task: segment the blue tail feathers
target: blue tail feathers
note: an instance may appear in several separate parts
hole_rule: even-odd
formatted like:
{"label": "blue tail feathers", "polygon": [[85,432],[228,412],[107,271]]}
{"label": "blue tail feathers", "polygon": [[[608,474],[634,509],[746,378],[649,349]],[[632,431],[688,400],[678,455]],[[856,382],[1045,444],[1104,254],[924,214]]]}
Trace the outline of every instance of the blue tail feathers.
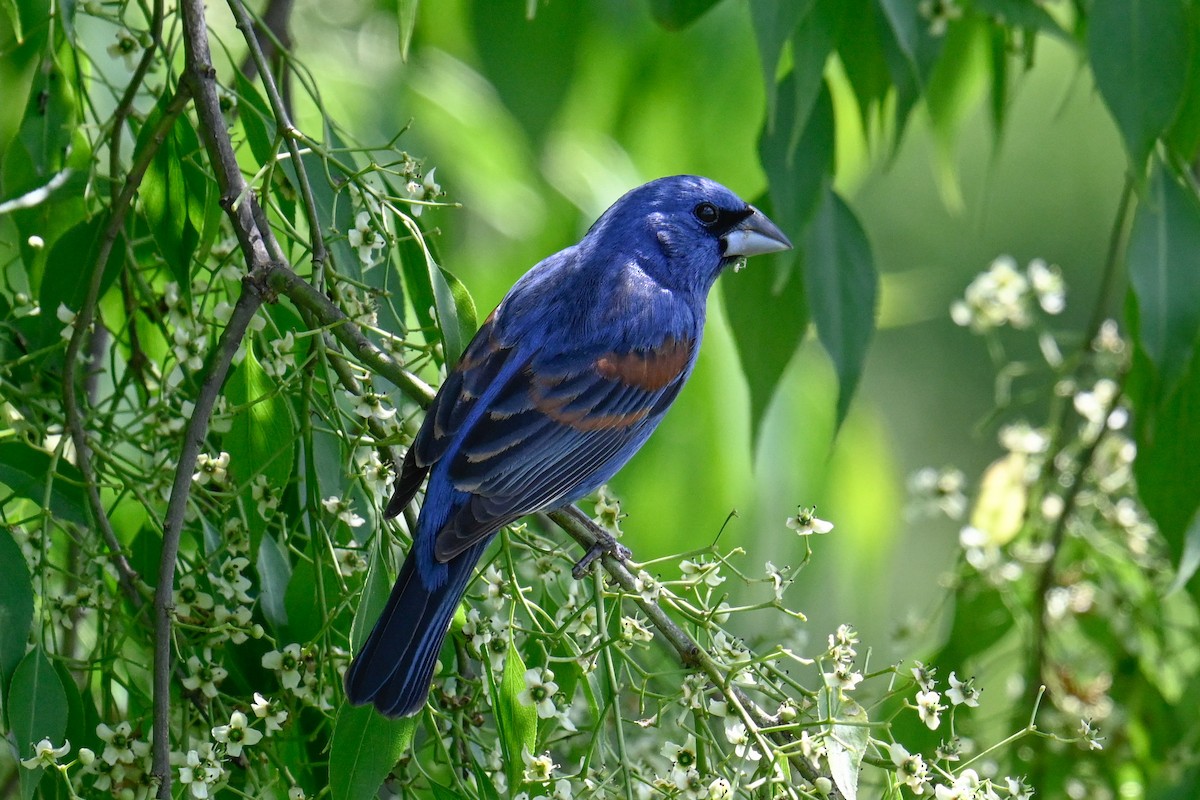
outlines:
{"label": "blue tail feathers", "polygon": [[426,582],[416,564],[419,555],[414,550],[408,554],[384,610],[345,676],[345,693],[352,704],[361,705],[370,702],[386,717],[413,715],[422,708],[427,698],[434,668],[452,618],[470,580],[475,565],[490,540],[490,536],[445,564],[445,579],[432,589]]}

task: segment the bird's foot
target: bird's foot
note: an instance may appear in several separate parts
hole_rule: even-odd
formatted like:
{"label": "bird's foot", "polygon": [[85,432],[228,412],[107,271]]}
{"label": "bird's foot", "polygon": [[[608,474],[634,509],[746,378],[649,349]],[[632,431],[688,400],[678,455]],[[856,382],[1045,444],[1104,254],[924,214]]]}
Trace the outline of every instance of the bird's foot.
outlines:
{"label": "bird's foot", "polygon": [[572,576],[578,581],[586,574],[593,562],[606,554],[611,555],[621,561],[625,561],[632,557],[632,551],[623,545],[612,535],[593,525],[593,532],[598,539],[575,565],[572,570]]}

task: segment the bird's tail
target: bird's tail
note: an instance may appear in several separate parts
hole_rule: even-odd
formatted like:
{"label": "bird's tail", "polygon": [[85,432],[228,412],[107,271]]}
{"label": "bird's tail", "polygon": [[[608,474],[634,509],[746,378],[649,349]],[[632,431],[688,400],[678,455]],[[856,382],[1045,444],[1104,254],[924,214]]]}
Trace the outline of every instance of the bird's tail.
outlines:
{"label": "bird's tail", "polygon": [[430,589],[417,570],[415,552],[409,551],[384,610],[345,676],[345,693],[352,704],[359,705],[370,702],[387,717],[412,715],[422,708],[427,698],[434,668],[452,618],[469,582],[475,565],[491,536],[446,563],[445,581]]}

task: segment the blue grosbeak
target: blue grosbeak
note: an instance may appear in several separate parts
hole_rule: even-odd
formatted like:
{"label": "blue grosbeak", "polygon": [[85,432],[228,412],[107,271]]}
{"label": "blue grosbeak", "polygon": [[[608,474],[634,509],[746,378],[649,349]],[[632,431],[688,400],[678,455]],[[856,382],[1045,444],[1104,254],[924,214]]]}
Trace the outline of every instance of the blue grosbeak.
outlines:
{"label": "blue grosbeak", "polygon": [[740,258],[789,249],[790,241],[767,217],[721,185],[699,176],[675,176],[652,181],[625,194],[596,221],[580,242],[545,259],[522,277],[485,321],[437,393],[404,460],[385,514],[400,514],[428,476],[425,498],[409,552],[382,615],[345,676],[345,689],[352,704],[372,703],[385,716],[411,715],[423,706],[447,629],[480,556],[500,527],[539,510],[563,506],[588,494],[610,479],[647,440],[693,370],[701,340],[708,293],[718,275]]}

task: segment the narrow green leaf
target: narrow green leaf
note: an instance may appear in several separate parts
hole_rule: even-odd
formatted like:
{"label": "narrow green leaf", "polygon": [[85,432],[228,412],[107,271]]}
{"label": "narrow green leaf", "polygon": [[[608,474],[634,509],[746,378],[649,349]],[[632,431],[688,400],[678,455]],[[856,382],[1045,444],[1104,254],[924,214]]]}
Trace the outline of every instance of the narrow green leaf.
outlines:
{"label": "narrow green leaf", "polygon": [[232,371],[223,392],[233,413],[233,422],[223,441],[224,449],[230,453],[229,471],[240,483],[247,484],[260,474],[265,475],[272,491],[282,491],[292,475],[295,443],[295,427],[288,402],[277,390],[273,380],[264,371],[255,357],[252,340],[247,340],[243,361]]}
{"label": "narrow green leaf", "polygon": [[866,234],[852,211],[833,190],[829,189],[810,228],[806,250],[808,258],[805,273],[807,293],[820,340],[832,359],[839,378],[839,394],[837,406],[837,426],[843,422],[864,366],[868,346],[874,332],[878,278]]}
{"label": "narrow green leaf", "polygon": [[[83,305],[91,279],[91,269],[99,252],[103,231],[102,218],[97,216],[91,220],[80,223],[58,237],[47,257],[39,291],[39,303],[47,311],[43,315],[41,334],[44,346],[61,339],[63,324],[56,315],[60,304],[77,313]],[[125,265],[125,248],[113,246],[104,268],[99,295],[100,297],[115,280]]]}
{"label": "narrow green leaf", "polygon": [[655,20],[663,27],[669,30],[681,30],[689,25],[715,5],[718,0],[650,0],[650,9]]}
{"label": "narrow green leaf", "polygon": [[767,129],[771,129],[774,123],[777,93],[776,76],[784,46],[802,18],[809,14],[816,0],[795,0],[781,3],[776,0],[750,0],[750,13],[757,42],[767,99]]}
{"label": "narrow green leaf", "polygon": [[7,700],[6,691],[15,669],[25,655],[28,638],[32,625],[34,608],[32,583],[24,556],[8,529],[0,527],[0,700]]}
{"label": "narrow green leaf", "polygon": [[[180,114],[166,137],[158,147],[139,188],[141,208],[165,262],[183,291],[189,293],[191,282],[191,259],[199,242],[209,200],[209,180],[196,162],[204,157],[196,132],[186,114]],[[171,98],[169,93],[163,96],[142,127],[137,143],[134,158],[153,144],[153,135]]]}
{"label": "narrow green leaf", "polygon": [[1174,119],[1186,86],[1190,47],[1187,9],[1183,0],[1095,0],[1090,11],[1087,28],[1087,51],[1097,87],[1119,128],[1136,171],[1140,173],[1154,144]]}
{"label": "narrow green leaf", "polygon": [[[385,606],[391,589],[391,584],[380,546],[371,547],[370,560],[361,595],[351,628],[350,639],[352,652],[358,652]],[[386,536],[386,531],[380,531],[380,537]]]}
{"label": "narrow green leaf", "polygon": [[1004,637],[1014,627],[1014,619],[998,590],[982,582],[964,581],[954,593],[953,618],[950,631],[942,648],[933,661],[946,674],[953,669],[961,669],[968,660],[985,652]]}
{"label": "narrow green leaf", "polygon": [[417,721],[414,716],[388,720],[369,706],[355,707],[345,703],[338,712],[330,745],[329,766],[329,783],[333,800],[357,800],[375,797],[384,780],[411,744]]}
{"label": "narrow green leaf", "polygon": [[1200,473],[1200,427],[1195,423],[1200,417],[1200,347],[1193,348],[1191,360],[1169,389],[1165,387],[1161,375],[1135,334],[1134,358],[1127,384],[1127,391],[1134,408],[1136,451],[1134,469],[1140,498],[1157,525],[1176,565],[1181,563],[1192,525],[1200,508],[1200,494],[1197,490],[1197,477]]}
{"label": "narrow green leaf", "polygon": [[[834,165],[834,115],[831,95],[827,88],[821,87],[810,110],[797,108],[797,77],[793,71],[781,84],[777,124],[772,132],[765,132],[759,144],[760,159],[768,176],[773,218],[794,241],[799,241],[802,233],[822,197],[824,184],[831,179]],[[796,127],[797,116],[802,114],[806,121],[801,128]]]}
{"label": "narrow green leaf", "polygon": [[57,470],[51,478],[52,455],[18,440],[0,441],[0,483],[6,486],[17,496],[25,498],[40,506],[45,499],[47,482],[51,481],[50,496],[50,511],[57,518],[83,525],[88,525],[89,516],[82,486],[83,478],[77,467],[61,459],[57,463]]}
{"label": "narrow green leaf", "polygon": [[1190,36],[1190,61],[1187,73],[1187,83],[1183,92],[1183,101],[1165,138],[1176,163],[1192,163],[1200,150],[1200,5],[1192,3],[1189,8],[1190,22],[1188,29]]}
{"label": "narrow green leaf", "polygon": [[472,769],[476,779],[476,785],[483,800],[500,800],[499,794],[492,779],[478,762],[472,758]]}
{"label": "narrow green leaf", "polygon": [[251,151],[258,164],[263,165],[271,162],[275,155],[275,122],[273,114],[268,104],[252,81],[239,71],[235,71],[235,88],[239,98],[238,111],[238,118]]}
{"label": "narrow green leaf", "polygon": [[[868,745],[870,728],[865,724],[839,724],[835,723],[827,727],[825,738],[830,773],[836,786],[846,800],[856,800],[860,767]],[[823,718],[855,723],[865,723],[869,720],[866,711],[858,704],[843,695],[838,687],[836,678],[828,672],[825,677],[825,686],[818,692],[818,715]]]}
{"label": "narrow green leaf", "polygon": [[285,551],[271,534],[264,534],[260,543],[256,565],[256,569],[260,582],[259,603],[267,620],[278,633],[287,626],[288,620],[286,604],[286,592],[292,573],[291,566]]}
{"label": "narrow green leaf", "polygon": [[494,670],[488,669],[488,679],[491,683],[495,719],[510,785],[518,786],[523,769],[523,750],[533,752],[536,746],[537,723],[538,719],[535,707],[521,704],[518,697],[525,687],[524,678],[526,667],[515,647],[510,642],[500,683],[496,684]]}
{"label": "narrow green leaf", "polygon": [[[53,665],[39,646],[30,651],[19,663],[13,675],[7,705],[8,725],[20,759],[32,757],[35,745],[43,738],[48,738],[56,746],[62,745],[68,721],[68,701],[62,685]],[[39,768],[34,770],[20,769],[21,796],[27,800],[32,797],[42,776],[43,770]]]}
{"label": "narrow green leaf", "polygon": [[789,146],[793,148],[809,125],[809,116],[823,89],[823,80],[825,65],[837,42],[845,15],[845,4],[840,0],[816,0],[815,4],[795,28],[791,41],[793,65],[791,75],[793,102],[790,127]]}
{"label": "narrow green leaf", "polygon": [[442,334],[445,363],[451,365],[456,364],[476,328],[476,313],[473,300],[463,284],[450,272],[441,268],[431,259],[427,259],[430,284],[432,288],[439,329]]}
{"label": "narrow green leaf", "polygon": [[[750,393],[752,441],[757,441],[762,422],[779,381],[804,339],[810,318],[805,289],[801,257],[793,252],[755,257],[741,273],[725,275],[720,282],[724,308]],[[761,201],[755,204],[771,217],[770,203]]]}
{"label": "narrow green leaf", "polygon": [[412,38],[418,14],[419,0],[397,0],[397,14],[399,37],[399,48],[402,61],[407,63],[409,55]]}
{"label": "narrow green leaf", "polygon": [[1127,249],[1127,261],[1130,280],[1137,302],[1139,342],[1159,372],[1163,394],[1168,394],[1190,360],[1200,332],[1200,204],[1191,188],[1181,185],[1165,168],[1156,168],[1152,174],[1147,193],[1136,214]]}
{"label": "narrow green leaf", "polygon": [[444,787],[437,783],[431,782],[430,787],[434,800],[460,800],[461,796],[457,792],[450,788]]}
{"label": "narrow green leaf", "polygon": [[[7,0],[8,14],[0,15],[0,53],[5,54],[0,60],[0,86],[4,86],[4,100],[0,105],[0,162],[6,162],[10,144],[19,130],[29,107],[28,103],[40,56],[44,51],[50,26],[45,24],[51,13],[50,0]],[[18,193],[20,189],[8,185],[0,172],[0,199],[6,199]]]}

